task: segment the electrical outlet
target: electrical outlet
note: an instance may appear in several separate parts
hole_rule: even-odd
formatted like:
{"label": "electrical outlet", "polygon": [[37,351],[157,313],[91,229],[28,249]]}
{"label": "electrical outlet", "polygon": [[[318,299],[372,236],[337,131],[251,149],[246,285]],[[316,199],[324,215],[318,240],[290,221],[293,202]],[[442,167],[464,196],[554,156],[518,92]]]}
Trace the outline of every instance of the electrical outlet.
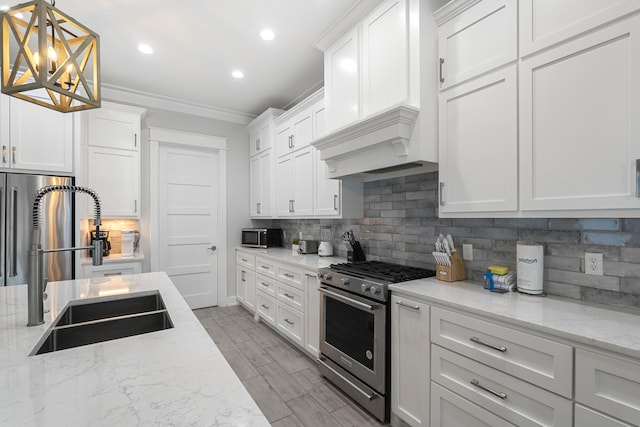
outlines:
{"label": "electrical outlet", "polygon": [[585,274],[594,275],[603,275],[603,254],[599,253],[585,253]]}
{"label": "electrical outlet", "polygon": [[472,261],[473,259],[473,248],[472,244],[463,244],[462,246],[462,250],[463,260],[467,260]]}

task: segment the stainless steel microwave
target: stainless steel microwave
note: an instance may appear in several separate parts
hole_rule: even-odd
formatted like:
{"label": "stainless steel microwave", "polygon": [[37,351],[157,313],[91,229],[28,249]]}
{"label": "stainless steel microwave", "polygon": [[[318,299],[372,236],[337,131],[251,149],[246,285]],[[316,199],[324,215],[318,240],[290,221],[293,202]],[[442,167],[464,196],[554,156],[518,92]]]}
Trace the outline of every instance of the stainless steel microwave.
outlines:
{"label": "stainless steel microwave", "polygon": [[242,231],[242,246],[258,248],[278,247],[282,247],[282,229],[272,228],[244,228]]}

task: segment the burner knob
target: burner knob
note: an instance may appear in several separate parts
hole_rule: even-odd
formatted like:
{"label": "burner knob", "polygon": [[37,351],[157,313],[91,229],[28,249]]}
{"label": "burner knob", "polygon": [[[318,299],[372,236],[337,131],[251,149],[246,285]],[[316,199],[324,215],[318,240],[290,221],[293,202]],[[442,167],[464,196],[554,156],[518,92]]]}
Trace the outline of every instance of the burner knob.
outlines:
{"label": "burner knob", "polygon": [[373,294],[379,294],[381,292],[379,288],[375,286],[371,286],[370,292]]}
{"label": "burner knob", "polygon": [[364,283],[363,284],[362,282],[361,287],[362,292],[368,292],[371,287],[372,286]]}
{"label": "burner knob", "polygon": [[331,280],[332,278],[332,276],[330,274],[326,273],[324,273],[322,277],[325,280]]}
{"label": "burner knob", "polygon": [[349,285],[350,282],[348,278],[343,278],[341,279],[341,283],[344,287],[345,286]]}

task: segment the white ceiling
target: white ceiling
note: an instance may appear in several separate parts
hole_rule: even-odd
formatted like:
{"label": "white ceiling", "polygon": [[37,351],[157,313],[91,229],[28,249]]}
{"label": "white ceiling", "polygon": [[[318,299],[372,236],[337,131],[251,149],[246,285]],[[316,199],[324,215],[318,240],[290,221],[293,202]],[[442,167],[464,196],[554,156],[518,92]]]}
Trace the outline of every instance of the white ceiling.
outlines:
{"label": "white ceiling", "polygon": [[[256,116],[269,107],[283,108],[309,90],[321,87],[323,78],[323,53],[314,47],[314,43],[333,23],[351,7],[353,0],[197,0],[177,1],[159,0],[58,0],[55,6],[100,35],[102,84],[105,89],[115,88],[129,92],[150,94],[202,107]],[[260,30],[267,27],[276,33],[276,39],[268,43],[259,37]],[[143,42],[151,45],[156,52],[150,56],[141,54],[136,46]],[[230,73],[235,69],[241,69],[246,77],[241,80],[234,79]]]}

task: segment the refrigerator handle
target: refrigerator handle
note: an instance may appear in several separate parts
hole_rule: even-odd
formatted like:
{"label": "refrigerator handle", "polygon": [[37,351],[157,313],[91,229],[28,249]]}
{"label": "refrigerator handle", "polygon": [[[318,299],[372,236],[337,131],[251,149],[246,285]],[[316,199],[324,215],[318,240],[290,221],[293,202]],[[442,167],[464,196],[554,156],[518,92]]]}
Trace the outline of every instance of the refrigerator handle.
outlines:
{"label": "refrigerator handle", "polygon": [[9,213],[9,265],[9,276],[13,277],[17,276],[17,208],[18,210],[17,199],[18,191],[16,187],[11,187],[11,205]]}
{"label": "refrigerator handle", "polygon": [[[4,198],[4,189],[1,185],[0,188],[0,212],[2,212],[4,208],[3,204]],[[4,271],[4,267],[3,265],[1,269],[0,267],[0,286],[4,285],[3,275]],[[3,250],[4,246],[0,243],[0,260],[4,260],[4,255]],[[2,234],[2,227],[0,227],[0,242],[2,242],[4,238]]]}

